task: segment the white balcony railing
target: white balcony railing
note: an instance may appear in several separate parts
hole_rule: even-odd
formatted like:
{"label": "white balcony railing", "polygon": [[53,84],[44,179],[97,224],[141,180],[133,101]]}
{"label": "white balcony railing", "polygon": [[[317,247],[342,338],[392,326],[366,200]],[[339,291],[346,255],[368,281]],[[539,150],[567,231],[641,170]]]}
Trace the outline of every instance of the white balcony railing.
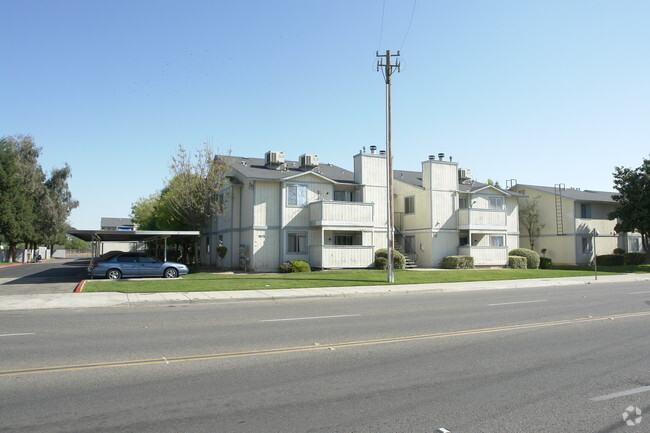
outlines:
{"label": "white balcony railing", "polygon": [[473,257],[475,266],[503,266],[507,265],[508,261],[507,247],[476,246],[466,246],[458,248],[458,254],[461,255]]}
{"label": "white balcony railing", "polygon": [[372,265],[374,261],[374,246],[347,246],[317,245],[310,247],[309,251],[310,255],[309,259],[312,266],[318,268],[366,268]]}
{"label": "white balcony railing", "polygon": [[317,201],[309,204],[310,226],[328,226],[351,227],[372,227],[374,224],[373,218],[374,210],[374,203],[368,203],[346,202],[330,201]]}
{"label": "white balcony railing", "polygon": [[476,209],[469,209],[459,209],[459,228],[464,228],[464,229],[476,227],[485,228],[499,228],[497,227],[505,228],[507,224],[506,210]]}

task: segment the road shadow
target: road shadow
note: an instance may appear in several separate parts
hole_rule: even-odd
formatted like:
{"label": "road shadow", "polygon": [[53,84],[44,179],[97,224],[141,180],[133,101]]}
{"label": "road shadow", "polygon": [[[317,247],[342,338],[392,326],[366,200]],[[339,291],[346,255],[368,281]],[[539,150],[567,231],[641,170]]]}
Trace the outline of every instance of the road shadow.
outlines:
{"label": "road shadow", "polygon": [[[45,263],[54,265],[41,270],[36,270],[37,266],[41,267],[41,264],[28,264],[20,266],[22,272],[33,269],[35,271],[26,275],[20,276],[2,284],[3,285],[15,285],[28,284],[30,285],[44,283],[77,283],[87,277],[87,268],[90,260],[85,258],[60,263],[52,262]],[[28,266],[31,268],[23,268],[23,266]],[[11,279],[11,274],[7,276]]]}

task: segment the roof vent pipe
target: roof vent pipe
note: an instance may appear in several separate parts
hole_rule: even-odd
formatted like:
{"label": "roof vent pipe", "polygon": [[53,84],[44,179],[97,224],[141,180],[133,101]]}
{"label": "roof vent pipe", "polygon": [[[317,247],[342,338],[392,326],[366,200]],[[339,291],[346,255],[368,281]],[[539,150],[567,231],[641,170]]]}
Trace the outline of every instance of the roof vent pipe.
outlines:
{"label": "roof vent pipe", "polygon": [[443,153],[439,153],[438,156],[439,161],[443,161],[445,154]]}
{"label": "roof vent pipe", "polygon": [[370,148],[371,154],[375,154],[377,150],[377,146],[375,145],[371,145]]}
{"label": "roof vent pipe", "polygon": [[453,156],[449,156],[449,161],[452,162],[453,162]]}

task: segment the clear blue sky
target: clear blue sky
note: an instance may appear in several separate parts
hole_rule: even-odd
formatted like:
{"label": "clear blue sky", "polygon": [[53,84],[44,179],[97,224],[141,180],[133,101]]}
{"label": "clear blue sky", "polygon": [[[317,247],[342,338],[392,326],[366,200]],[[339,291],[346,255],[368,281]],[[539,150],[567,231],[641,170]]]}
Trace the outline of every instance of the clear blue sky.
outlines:
{"label": "clear blue sky", "polygon": [[429,154],[447,153],[479,181],[516,179],[521,183],[549,185],[560,183],[584,189],[611,190],[614,166],[638,167],[650,149],[650,1],[579,0],[419,1],[402,0],[252,1],[174,1],[0,0],[3,36],[0,42],[0,135],[31,134],[43,149],[41,163],[46,170],[69,163],[72,168],[71,190],[81,206],[71,214],[71,224],[80,229],[99,228],[101,216],[128,217],[131,203],[160,189],[168,175],[169,160],[179,143],[193,149],[209,139],[217,151],[258,158],[268,150],[284,150],[293,161],[302,153],[319,153],[320,159],[352,170],[352,156],[363,146],[385,146],[385,89],[381,74],[375,71],[375,50],[402,50],[403,71],[393,77],[393,114],[395,169],[418,170]]}

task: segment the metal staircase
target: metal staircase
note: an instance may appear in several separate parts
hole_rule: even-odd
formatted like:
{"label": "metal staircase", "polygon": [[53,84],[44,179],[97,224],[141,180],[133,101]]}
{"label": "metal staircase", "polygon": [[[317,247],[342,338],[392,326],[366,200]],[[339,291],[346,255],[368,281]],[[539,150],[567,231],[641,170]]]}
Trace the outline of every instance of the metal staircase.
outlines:
{"label": "metal staircase", "polygon": [[417,268],[417,264],[416,264],[418,257],[415,247],[410,244],[399,228],[395,227],[395,250],[399,251],[405,258],[405,268],[410,269]]}
{"label": "metal staircase", "polygon": [[563,224],[562,194],[565,189],[565,184],[561,183],[559,184],[555,184],[554,187],[555,201],[556,221],[557,235],[564,235]]}

